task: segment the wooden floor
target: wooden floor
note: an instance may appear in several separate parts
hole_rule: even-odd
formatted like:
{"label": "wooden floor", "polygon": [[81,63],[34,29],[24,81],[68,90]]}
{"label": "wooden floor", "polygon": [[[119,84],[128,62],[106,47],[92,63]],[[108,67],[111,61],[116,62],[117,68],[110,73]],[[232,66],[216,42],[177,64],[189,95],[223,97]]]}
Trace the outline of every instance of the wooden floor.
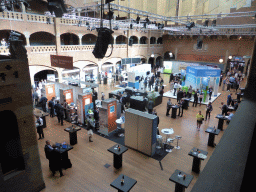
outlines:
{"label": "wooden floor", "polygon": [[[183,117],[175,119],[165,116],[166,110],[167,98],[163,98],[163,103],[155,108],[160,118],[160,123],[159,128],[173,128],[175,133],[171,136],[179,135],[183,138],[179,141],[180,150],[173,149],[173,152],[168,154],[162,161],[163,170],[161,170],[159,162],[136,151],[129,149],[123,156],[123,167],[119,170],[113,169],[113,154],[106,150],[111,147],[116,143],[95,134],[93,136],[93,142],[89,143],[87,131],[83,129],[78,132],[78,144],[74,145],[74,149],[69,152],[69,157],[73,165],[72,169],[63,170],[64,176],[59,178],[59,172],[53,178],[49,169],[48,161],[45,157],[44,146],[47,139],[51,141],[51,143],[69,141],[69,134],[63,130],[72,124],[65,122],[63,127],[59,125],[56,117],[54,118],[46,117],[47,127],[44,129],[45,139],[38,140],[38,144],[44,180],[47,187],[42,192],[61,192],[93,191],[95,192],[118,191],[110,186],[110,183],[116,179],[119,174],[124,174],[138,181],[131,191],[138,192],[159,192],[174,191],[176,185],[168,179],[177,168],[189,174],[193,174],[194,178],[186,191],[190,191],[199,176],[191,171],[193,158],[187,154],[194,147],[204,150],[208,152],[208,158],[201,163],[201,169],[202,171],[215,149],[207,146],[208,134],[204,132],[208,126],[217,126],[218,120],[214,117],[222,111],[218,108],[221,101],[226,102],[229,92],[219,90],[222,94],[213,104],[213,110],[211,115],[211,119],[203,123],[200,132],[196,128],[196,115],[200,109],[205,116],[205,105],[194,107],[190,104],[189,110],[184,110]],[[107,98],[109,92],[116,88],[101,84],[99,88],[99,93],[104,92]],[[217,145],[227,126],[225,122],[223,131],[214,138]],[[165,89],[169,88],[168,79],[169,75],[163,75],[166,86]],[[109,168],[104,167],[105,164],[111,164]],[[172,99],[172,103],[176,103],[176,99]],[[174,143],[176,146],[176,139]]]}

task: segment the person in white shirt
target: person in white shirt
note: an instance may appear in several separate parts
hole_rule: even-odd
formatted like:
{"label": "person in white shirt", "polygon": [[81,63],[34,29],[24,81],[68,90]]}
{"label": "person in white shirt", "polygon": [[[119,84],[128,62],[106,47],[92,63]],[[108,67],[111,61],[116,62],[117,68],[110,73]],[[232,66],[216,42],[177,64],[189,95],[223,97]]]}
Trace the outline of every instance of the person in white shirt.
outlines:
{"label": "person in white shirt", "polygon": [[40,81],[39,80],[38,86],[40,90],[43,88],[42,82]]}
{"label": "person in white shirt", "polygon": [[38,116],[36,117],[37,119],[36,123],[37,131],[38,135],[39,133],[39,139],[37,140],[44,138],[43,127],[42,129],[43,123],[43,119]]}
{"label": "person in white shirt", "polygon": [[174,92],[173,97],[174,95],[175,97],[176,91],[179,87],[179,86],[176,82],[174,85]]}
{"label": "person in white shirt", "polygon": [[1,40],[1,45],[3,46],[7,46],[5,45],[7,44],[4,38]]}

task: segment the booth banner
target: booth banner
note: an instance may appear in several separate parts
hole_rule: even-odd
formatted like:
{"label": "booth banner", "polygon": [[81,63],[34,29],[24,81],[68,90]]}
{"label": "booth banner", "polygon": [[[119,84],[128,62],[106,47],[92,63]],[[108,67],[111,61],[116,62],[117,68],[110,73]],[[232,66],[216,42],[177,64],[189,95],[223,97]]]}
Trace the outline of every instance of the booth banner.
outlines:
{"label": "booth banner", "polygon": [[50,56],[51,62],[51,66],[56,67],[58,67],[68,69],[73,69],[73,57],[67,56],[51,55]]}
{"label": "booth banner", "polygon": [[84,119],[83,112],[82,104],[81,100],[77,99],[77,105],[76,103],[77,108],[78,122],[82,124],[84,123]]}
{"label": "booth banner", "polygon": [[56,97],[55,92],[55,85],[53,84],[47,84],[46,86],[45,84],[46,96],[46,97],[48,100],[49,101],[53,98],[51,97]]}
{"label": "booth banner", "polygon": [[116,121],[117,117],[117,110],[116,110],[117,108],[116,101],[114,101],[108,104],[108,132],[110,132],[114,131],[117,127]]}
{"label": "booth banner", "polygon": [[213,95],[216,97],[218,93],[219,86],[220,78],[218,77],[214,79],[215,81],[214,80],[215,84],[213,87],[215,89],[213,91]]}
{"label": "booth banner", "polygon": [[73,102],[73,90],[71,89],[67,89],[69,90],[64,90],[63,92],[64,98],[65,98],[67,103],[69,104]]}
{"label": "booth banner", "polygon": [[164,61],[163,65],[164,67],[163,73],[172,73],[172,61]]}

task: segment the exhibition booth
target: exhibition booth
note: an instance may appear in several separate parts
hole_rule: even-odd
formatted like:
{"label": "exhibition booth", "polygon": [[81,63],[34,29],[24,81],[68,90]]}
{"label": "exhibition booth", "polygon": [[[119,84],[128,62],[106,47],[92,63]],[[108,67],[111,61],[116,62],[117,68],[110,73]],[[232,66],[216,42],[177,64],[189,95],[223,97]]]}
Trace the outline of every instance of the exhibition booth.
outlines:
{"label": "exhibition booth", "polygon": [[71,122],[72,120],[71,116],[74,115],[74,114],[77,109],[77,123],[84,124],[86,115],[88,115],[88,110],[93,109],[92,96],[92,89],[94,89],[98,87],[98,85],[96,84],[86,82],[82,82],[80,81],[79,83],[84,85],[83,87],[79,86],[68,85],[64,83],[60,83],[54,82],[56,83],[49,82],[48,81],[46,85],[44,85],[45,91],[45,95],[49,102],[54,96],[55,100],[59,100],[60,104],[64,103],[64,99],[68,103],[68,107],[65,110],[65,116],[67,117],[67,121]]}
{"label": "exhibition booth", "polygon": [[[195,66],[188,66],[186,67],[186,71],[182,70],[180,71],[185,78],[185,82],[183,82],[181,87],[183,91],[188,92],[188,89],[191,85],[194,93],[197,89],[201,92],[202,90],[204,97],[203,95],[203,99],[202,104],[208,104],[209,101],[213,102],[220,94],[218,91],[220,79],[221,70],[222,69],[205,66],[197,66],[193,65]],[[178,97],[173,95],[174,91],[169,91],[165,93],[164,92],[164,96],[173,98],[177,98]],[[208,93],[209,88],[212,88],[212,96],[210,101],[209,99]],[[193,101],[193,96],[191,99],[192,103]]]}

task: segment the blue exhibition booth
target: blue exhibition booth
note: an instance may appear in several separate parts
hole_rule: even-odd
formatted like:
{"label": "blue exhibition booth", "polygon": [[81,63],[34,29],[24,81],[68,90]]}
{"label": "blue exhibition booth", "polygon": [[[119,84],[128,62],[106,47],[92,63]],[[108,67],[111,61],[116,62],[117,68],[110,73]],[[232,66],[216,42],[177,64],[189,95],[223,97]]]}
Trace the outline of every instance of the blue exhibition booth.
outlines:
{"label": "blue exhibition booth", "polygon": [[188,66],[186,70],[186,75],[185,86],[192,86],[194,90],[198,89],[201,90],[205,90],[206,88],[206,86],[214,88],[213,89],[213,95],[217,97],[219,84],[220,79],[221,69],[204,66]]}

